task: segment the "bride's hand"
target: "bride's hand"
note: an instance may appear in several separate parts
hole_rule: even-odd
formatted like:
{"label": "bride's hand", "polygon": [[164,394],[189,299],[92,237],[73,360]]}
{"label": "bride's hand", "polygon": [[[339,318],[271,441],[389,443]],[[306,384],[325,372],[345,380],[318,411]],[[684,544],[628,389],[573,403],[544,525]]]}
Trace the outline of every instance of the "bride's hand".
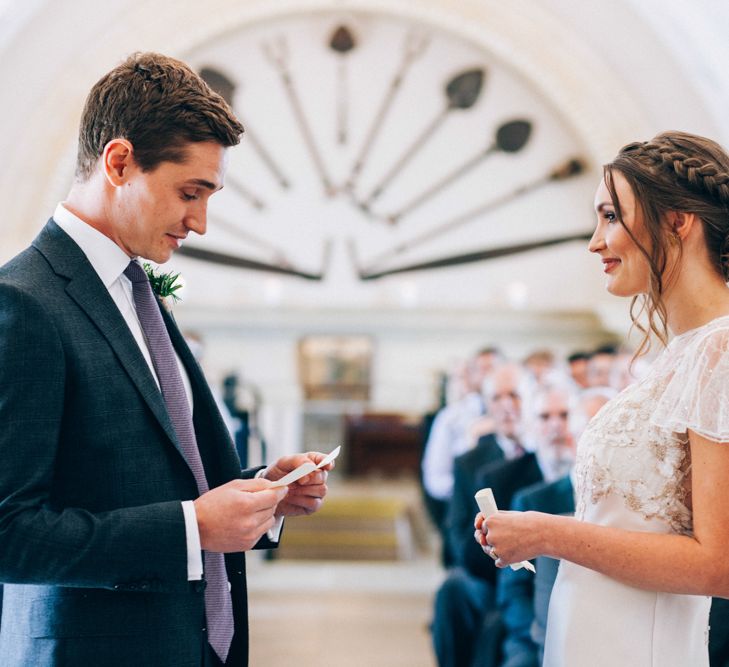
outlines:
{"label": "bride's hand", "polygon": [[474,537],[486,554],[493,558],[497,567],[505,567],[513,563],[532,559],[543,552],[543,547],[540,536],[544,535],[545,521],[551,516],[537,512],[521,512],[499,511],[486,519],[480,511],[476,516],[474,523],[475,530]]}

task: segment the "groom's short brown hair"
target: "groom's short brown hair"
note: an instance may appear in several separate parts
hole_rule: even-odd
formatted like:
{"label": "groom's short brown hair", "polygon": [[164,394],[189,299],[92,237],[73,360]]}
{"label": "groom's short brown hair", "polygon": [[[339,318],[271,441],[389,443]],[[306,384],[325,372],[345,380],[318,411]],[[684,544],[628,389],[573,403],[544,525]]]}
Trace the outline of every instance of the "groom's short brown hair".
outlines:
{"label": "groom's short brown hair", "polygon": [[92,88],[87,98],[80,123],[76,175],[81,181],[88,180],[108,141],[117,138],[127,139],[133,146],[133,157],[143,171],[152,171],[163,161],[182,162],[185,158],[184,144],[191,142],[212,141],[226,147],[238,144],[243,128],[224,99],[210,88],[188,65],[176,59],[156,53],[147,52],[134,54],[101,78]]}

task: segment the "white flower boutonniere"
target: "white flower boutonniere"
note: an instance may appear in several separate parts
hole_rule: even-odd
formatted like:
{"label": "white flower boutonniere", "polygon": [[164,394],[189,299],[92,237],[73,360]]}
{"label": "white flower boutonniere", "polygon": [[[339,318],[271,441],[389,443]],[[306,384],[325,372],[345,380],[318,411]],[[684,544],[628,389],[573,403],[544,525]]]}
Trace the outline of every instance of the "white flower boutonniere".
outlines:
{"label": "white flower boutonniere", "polygon": [[152,265],[145,262],[143,267],[149,278],[152,289],[155,294],[161,301],[168,312],[172,312],[172,306],[181,299],[178,291],[184,287],[184,280],[179,272],[158,273]]}

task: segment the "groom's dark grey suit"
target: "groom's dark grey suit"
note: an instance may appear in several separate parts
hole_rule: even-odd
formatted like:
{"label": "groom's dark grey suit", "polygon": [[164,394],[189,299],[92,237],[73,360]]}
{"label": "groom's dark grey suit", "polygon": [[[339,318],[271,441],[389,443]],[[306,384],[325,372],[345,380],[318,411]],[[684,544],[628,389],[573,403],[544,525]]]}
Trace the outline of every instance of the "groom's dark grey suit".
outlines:
{"label": "groom's dark grey suit", "polygon": [[[64,665],[200,667],[205,644],[204,581],[187,582],[187,542],[181,501],[197,498],[196,482],[181,453],[160,392],[130,330],[101,280],[75,242],[51,220],[28,249],[0,268],[0,578],[6,584],[0,636],[0,664],[4,667]],[[210,488],[256,472],[240,470],[240,463],[202,373],[173,321],[162,311],[175,350],[185,366],[193,391],[195,432]],[[247,611],[244,555],[240,553],[225,556],[237,626],[228,664],[247,664]]]}

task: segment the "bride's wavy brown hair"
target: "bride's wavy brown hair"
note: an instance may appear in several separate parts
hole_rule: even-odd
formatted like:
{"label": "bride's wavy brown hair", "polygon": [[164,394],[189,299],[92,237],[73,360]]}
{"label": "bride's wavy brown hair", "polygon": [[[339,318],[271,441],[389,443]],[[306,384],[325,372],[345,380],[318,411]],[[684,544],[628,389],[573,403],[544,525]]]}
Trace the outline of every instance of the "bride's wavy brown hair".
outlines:
{"label": "bride's wavy brown hair", "polygon": [[[700,218],[709,255],[715,269],[725,281],[729,281],[729,156],[719,144],[707,138],[683,132],[672,131],[659,134],[648,142],[633,142],[621,148],[615,159],[603,167],[605,180],[618,220],[648,262],[650,269],[650,285],[648,293],[634,296],[630,308],[631,321],[644,336],[634,358],[649,352],[651,345],[651,331],[665,345],[667,341],[666,309],[663,297],[674,267],[668,267],[669,247],[676,246],[678,251],[676,267],[681,257],[681,239],[667,221],[666,213],[673,211],[696,214]],[[642,244],[625,224],[613,180],[615,170],[626,178],[634,194],[643,219],[646,241]],[[648,322],[644,325],[639,320],[644,313]]]}

